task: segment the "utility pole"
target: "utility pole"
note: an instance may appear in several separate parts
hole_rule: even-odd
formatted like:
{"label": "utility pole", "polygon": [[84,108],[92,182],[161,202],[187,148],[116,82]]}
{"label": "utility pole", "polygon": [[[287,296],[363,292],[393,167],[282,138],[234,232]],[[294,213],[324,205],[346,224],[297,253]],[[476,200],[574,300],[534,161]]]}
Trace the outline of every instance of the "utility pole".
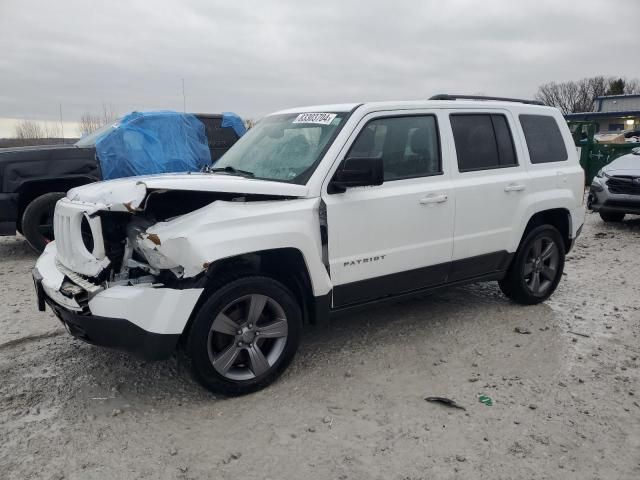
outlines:
{"label": "utility pole", "polygon": [[65,139],[64,132],[64,127],[62,117],[62,106],[60,102],[59,107],[59,111],[61,130],[62,141],[63,145],[65,142],[64,137]]}
{"label": "utility pole", "polygon": [[186,113],[186,103],[185,86],[185,82],[183,77],[182,80],[182,86],[183,104],[183,113]]}

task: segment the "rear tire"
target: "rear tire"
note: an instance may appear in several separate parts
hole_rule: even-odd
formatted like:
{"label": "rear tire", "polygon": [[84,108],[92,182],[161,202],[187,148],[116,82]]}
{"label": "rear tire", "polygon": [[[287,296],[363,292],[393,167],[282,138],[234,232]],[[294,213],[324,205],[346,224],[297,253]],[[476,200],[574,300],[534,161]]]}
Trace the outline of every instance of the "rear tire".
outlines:
{"label": "rear tire", "polygon": [[600,211],[599,214],[601,218],[604,222],[619,222],[623,220],[625,216],[625,213],[617,212],[606,212]]}
{"label": "rear tire", "polygon": [[276,380],[292,361],[300,342],[302,326],[302,312],[294,296],[284,285],[272,278],[258,275],[236,279],[214,291],[197,313],[187,340],[187,352],[191,358],[193,374],[202,385],[213,392],[231,396],[243,395],[262,389]]}
{"label": "rear tire", "polygon": [[565,251],[564,242],[560,233],[554,226],[544,225],[533,229],[522,241],[514,257],[504,278],[498,282],[502,291],[507,297],[520,304],[530,305],[543,302],[554,292],[562,276],[565,260]]}
{"label": "rear tire", "polygon": [[47,244],[54,239],[53,222],[55,206],[58,200],[65,196],[65,192],[52,192],[40,196],[31,201],[25,209],[22,217],[21,226],[22,233],[27,241],[31,248],[37,252],[42,252]]}

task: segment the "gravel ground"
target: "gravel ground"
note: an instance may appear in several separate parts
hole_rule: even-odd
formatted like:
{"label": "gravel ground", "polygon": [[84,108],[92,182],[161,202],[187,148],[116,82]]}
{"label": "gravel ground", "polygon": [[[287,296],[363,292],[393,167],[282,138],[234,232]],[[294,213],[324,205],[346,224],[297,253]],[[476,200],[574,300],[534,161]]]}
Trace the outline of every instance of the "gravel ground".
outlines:
{"label": "gravel ground", "polygon": [[[525,308],[505,300],[495,283],[454,288],[402,303],[372,309],[333,320],[329,328],[308,328],[296,360],[280,381],[260,393],[233,399],[216,398],[193,382],[181,358],[158,363],[143,363],[124,354],[86,345],[68,336],[51,313],[37,313],[29,271],[36,258],[20,238],[0,239],[0,471],[3,479],[192,479],[363,479],[502,478],[640,479],[640,217],[608,226],[592,213],[574,251],[568,257],[565,276],[553,298],[544,304]],[[463,411],[423,400],[428,396],[450,397],[467,409]],[[492,407],[478,401],[481,394],[493,398]]]}

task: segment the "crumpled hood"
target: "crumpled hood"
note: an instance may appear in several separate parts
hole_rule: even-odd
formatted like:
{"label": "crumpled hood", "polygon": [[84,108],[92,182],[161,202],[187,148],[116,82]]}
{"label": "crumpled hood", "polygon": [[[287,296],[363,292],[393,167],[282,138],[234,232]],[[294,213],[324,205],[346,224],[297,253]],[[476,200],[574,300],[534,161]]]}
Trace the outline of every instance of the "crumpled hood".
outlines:
{"label": "crumpled hood", "polygon": [[614,160],[603,168],[603,171],[610,175],[620,174],[625,175],[635,175],[640,176],[640,155],[632,154],[627,154]]}
{"label": "crumpled hood", "polygon": [[66,196],[72,201],[88,203],[98,206],[98,209],[106,209],[116,211],[131,211],[140,207],[149,190],[168,190],[213,192],[264,195],[290,197],[303,197],[307,195],[307,186],[286,183],[248,178],[224,174],[190,173],[166,174],[125,178],[94,183],[71,189]]}

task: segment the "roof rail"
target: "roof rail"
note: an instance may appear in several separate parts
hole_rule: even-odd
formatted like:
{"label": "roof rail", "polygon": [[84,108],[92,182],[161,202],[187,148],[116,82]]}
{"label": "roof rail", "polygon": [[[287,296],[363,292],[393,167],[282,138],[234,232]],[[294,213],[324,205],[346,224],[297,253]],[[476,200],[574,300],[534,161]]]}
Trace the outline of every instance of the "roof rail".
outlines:
{"label": "roof rail", "polygon": [[472,100],[488,100],[495,101],[516,102],[525,104],[538,105],[544,106],[545,105],[542,101],[532,100],[511,98],[487,96],[465,95],[442,94],[438,94],[429,98],[429,100],[455,100],[459,99]]}

